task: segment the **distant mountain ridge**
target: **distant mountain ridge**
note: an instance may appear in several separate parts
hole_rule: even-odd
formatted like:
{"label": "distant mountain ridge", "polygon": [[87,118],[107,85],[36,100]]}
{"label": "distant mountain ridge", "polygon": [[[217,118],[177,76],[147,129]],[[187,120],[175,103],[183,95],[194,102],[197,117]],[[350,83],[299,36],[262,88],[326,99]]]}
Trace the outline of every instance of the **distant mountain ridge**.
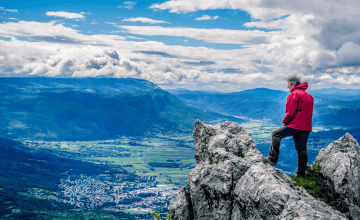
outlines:
{"label": "distant mountain ridge", "polygon": [[278,116],[279,112],[284,112],[284,107],[288,93],[283,91],[267,89],[265,88],[254,89],[231,93],[213,93],[198,91],[188,91],[190,92],[183,91],[180,93],[175,95],[186,104],[197,108],[229,115],[246,117],[254,119],[268,119],[274,122],[280,122]]}
{"label": "distant mountain ridge", "polygon": [[[287,91],[275,90],[264,88],[258,88],[232,93],[214,93],[199,91],[191,91],[181,90],[181,92],[174,92],[174,94],[185,103],[191,106],[208,111],[235,116],[240,116],[255,119],[267,119],[271,122],[280,125],[285,115],[285,109],[287,96],[291,93]],[[360,124],[360,90],[344,90],[332,88],[333,89],[325,89],[308,91],[314,98],[315,103],[314,110],[313,125],[335,126],[342,126],[353,127]]]}
{"label": "distant mountain ridge", "polygon": [[360,97],[360,89],[345,89],[329,88],[322,88],[324,89],[314,90],[310,91],[315,94],[335,94],[352,95],[359,95]]}
{"label": "distant mountain ridge", "polygon": [[34,140],[62,141],[67,140],[95,140],[113,138],[124,135],[129,136],[140,136],[150,132],[179,132],[190,131],[195,119],[201,119],[211,123],[227,120],[240,122],[244,120],[192,108],[182,103],[178,98],[167,92],[162,90],[156,85],[145,80],[133,79],[67,79],[45,78],[18,78],[0,78],[0,118],[0,136],[11,139],[28,138]]}
{"label": "distant mountain ridge", "polygon": [[35,77],[2,77],[0,80],[0,92],[6,92],[7,90],[16,91],[16,89],[22,89],[28,93],[51,92],[60,92],[73,91],[86,92],[106,94],[117,94],[125,92],[130,93],[138,93],[155,89],[161,89],[157,85],[148,81],[143,79],[127,78],[57,78]]}
{"label": "distant mountain ridge", "polygon": [[360,90],[350,89],[344,89],[328,88],[324,88],[326,89],[314,90],[310,92],[310,93],[321,99],[329,101],[331,100],[346,101],[360,100]]}

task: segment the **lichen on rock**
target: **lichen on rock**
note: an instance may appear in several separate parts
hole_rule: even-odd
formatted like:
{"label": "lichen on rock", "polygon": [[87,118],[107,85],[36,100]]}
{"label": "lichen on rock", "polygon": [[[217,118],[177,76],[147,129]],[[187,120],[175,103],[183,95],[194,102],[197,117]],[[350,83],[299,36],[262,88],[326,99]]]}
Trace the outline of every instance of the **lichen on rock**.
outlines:
{"label": "lichen on rock", "polygon": [[[325,149],[321,150],[313,166],[308,165],[306,175],[314,175],[315,165],[320,167],[318,175],[322,177],[321,185],[329,199],[328,203],[316,198],[303,187],[295,185],[293,180],[281,170],[274,167],[265,161],[263,155],[257,150],[253,141],[244,127],[232,122],[225,122],[215,125],[206,125],[196,119],[193,135],[195,146],[196,167],[189,173],[187,189],[181,188],[178,197],[173,199],[170,204],[170,211],[174,219],[189,220],[205,220],[215,219],[219,220],[244,219],[340,219],[360,219],[359,179],[360,157],[360,148],[357,142],[350,134],[346,134]],[[318,162],[321,157],[323,162]],[[330,202],[334,202],[331,207]],[[209,164],[211,159],[213,163]]]}

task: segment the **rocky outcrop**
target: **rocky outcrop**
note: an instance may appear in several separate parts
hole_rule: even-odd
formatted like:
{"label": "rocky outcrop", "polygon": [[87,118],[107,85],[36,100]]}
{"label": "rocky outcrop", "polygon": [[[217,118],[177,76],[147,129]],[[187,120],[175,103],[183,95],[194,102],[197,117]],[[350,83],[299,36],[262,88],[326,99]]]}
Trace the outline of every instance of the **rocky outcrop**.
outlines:
{"label": "rocky outcrop", "polygon": [[[305,188],[295,185],[293,180],[281,170],[272,166],[257,149],[244,127],[232,122],[226,122],[215,125],[205,125],[197,119],[193,133],[195,148],[196,167],[189,173],[187,189],[181,188],[178,197],[173,199],[170,204],[170,211],[174,219],[189,220],[207,220],[214,219],[219,220],[242,219],[250,220],[267,219],[350,219],[359,219],[359,187],[360,149],[358,143],[350,134],[346,134],[333,144],[320,151],[317,159],[322,158],[322,162],[315,161],[315,165],[320,165],[321,169],[320,174],[323,179],[325,190],[329,195],[329,200],[344,208],[341,212],[323,201],[311,195]],[[307,175],[313,173],[313,167],[308,165]]]}
{"label": "rocky outcrop", "polygon": [[320,151],[316,159],[317,160],[321,159],[322,162],[315,161],[316,166],[320,164],[322,177],[323,177],[322,184],[326,191],[330,201],[334,203],[334,206],[340,207],[349,219],[360,220],[360,148],[358,142],[348,133],[347,133],[336,141]]}

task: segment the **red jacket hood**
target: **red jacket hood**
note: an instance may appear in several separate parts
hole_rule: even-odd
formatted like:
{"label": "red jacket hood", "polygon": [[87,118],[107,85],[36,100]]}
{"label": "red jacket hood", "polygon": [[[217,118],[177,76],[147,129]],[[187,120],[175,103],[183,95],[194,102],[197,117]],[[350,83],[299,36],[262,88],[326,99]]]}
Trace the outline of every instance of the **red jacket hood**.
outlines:
{"label": "red jacket hood", "polygon": [[297,89],[299,89],[306,90],[308,87],[308,83],[306,82],[302,83],[301,83],[293,88],[291,91],[292,92]]}

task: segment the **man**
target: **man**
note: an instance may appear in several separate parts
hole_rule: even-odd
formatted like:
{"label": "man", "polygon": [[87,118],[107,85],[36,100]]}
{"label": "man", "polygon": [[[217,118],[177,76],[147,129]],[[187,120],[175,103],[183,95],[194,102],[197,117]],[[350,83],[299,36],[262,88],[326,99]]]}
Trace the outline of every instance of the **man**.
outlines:
{"label": "man", "polygon": [[279,155],[279,151],[281,139],[288,136],[293,136],[295,147],[297,151],[298,155],[297,176],[301,177],[305,177],[305,172],[307,164],[307,142],[309,134],[312,130],[312,120],[314,101],[313,97],[305,91],[308,87],[307,82],[301,83],[300,78],[295,75],[287,79],[288,83],[288,89],[290,90],[290,94],[287,98],[285,117],[282,122],[283,126],[277,129],[272,132],[271,145],[269,156],[266,160],[270,161],[271,164],[275,166],[277,162]]}

